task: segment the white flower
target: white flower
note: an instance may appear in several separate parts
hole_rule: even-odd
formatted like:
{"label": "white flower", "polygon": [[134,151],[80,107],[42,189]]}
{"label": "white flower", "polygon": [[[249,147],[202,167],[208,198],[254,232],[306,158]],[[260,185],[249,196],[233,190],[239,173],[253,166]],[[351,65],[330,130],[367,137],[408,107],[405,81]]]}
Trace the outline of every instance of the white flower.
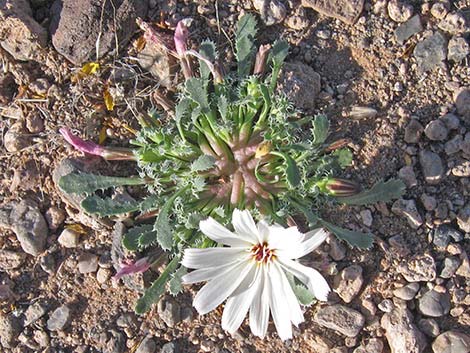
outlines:
{"label": "white flower", "polygon": [[269,226],[264,220],[256,224],[248,211],[234,210],[232,220],[235,232],[231,232],[212,218],[200,222],[200,228],[203,233],[216,242],[229,246],[201,249],[186,249],[182,262],[184,267],[196,269],[182,278],[185,283],[208,281],[197,294],[193,303],[200,315],[210,312],[227,299],[222,318],[222,328],[233,334],[242,323],[249,309],[249,324],[253,334],[262,338],[266,335],[270,312],[281,340],[292,338],[292,324],[298,326],[304,319],[299,303],[285,274],[290,273],[306,285],[318,300],[326,301],[330,289],[328,284],[319,272],[312,268],[304,266],[295,260],[311,252],[325,240],[327,233],[320,228],[302,235],[296,227],[284,228],[278,225]]}

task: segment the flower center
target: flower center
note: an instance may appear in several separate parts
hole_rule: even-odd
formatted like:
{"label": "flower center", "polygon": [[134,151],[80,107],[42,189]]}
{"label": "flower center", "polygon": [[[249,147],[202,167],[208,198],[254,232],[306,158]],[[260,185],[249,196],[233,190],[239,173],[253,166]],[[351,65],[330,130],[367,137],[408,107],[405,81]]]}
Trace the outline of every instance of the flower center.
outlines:
{"label": "flower center", "polygon": [[251,252],[253,257],[257,262],[262,263],[267,263],[272,260],[275,256],[274,251],[269,248],[267,243],[262,243],[264,244],[258,244],[252,247]]}

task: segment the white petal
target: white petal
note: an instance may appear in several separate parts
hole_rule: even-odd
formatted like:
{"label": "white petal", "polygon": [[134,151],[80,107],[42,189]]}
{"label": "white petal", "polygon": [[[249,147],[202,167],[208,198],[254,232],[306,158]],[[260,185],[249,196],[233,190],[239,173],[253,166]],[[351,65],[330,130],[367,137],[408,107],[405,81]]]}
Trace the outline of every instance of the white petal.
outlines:
{"label": "white petal", "polygon": [[266,221],[262,220],[261,221],[257,223],[258,232],[261,240],[260,243],[268,242],[269,238],[269,232],[270,232],[268,223]]}
{"label": "white petal", "polygon": [[296,227],[283,228],[279,226],[269,226],[269,247],[279,253],[288,258],[293,258],[292,256],[300,252],[301,248],[301,243],[304,239],[304,234],[300,233]]}
{"label": "white petal", "polygon": [[254,335],[263,338],[265,337],[267,331],[269,320],[269,306],[270,288],[267,284],[265,266],[262,266],[261,268],[259,280],[256,283],[256,292],[252,303],[250,308],[249,319],[249,323],[251,331]]}
{"label": "white petal", "polygon": [[249,271],[245,277],[242,280],[237,288],[233,291],[232,296],[234,296],[242,293],[246,291],[253,286],[257,277],[257,273],[260,267],[256,265],[256,263],[251,259],[247,260],[250,261],[252,265],[251,269]]}
{"label": "white petal", "polygon": [[246,248],[231,248],[215,247],[217,248],[193,249],[186,249],[181,263],[184,267],[195,269],[216,267],[221,266],[238,261],[243,261],[250,256]]}
{"label": "white petal", "polygon": [[297,298],[284,272],[278,264],[274,263],[272,269],[278,272],[280,280],[280,285],[282,292],[282,296],[288,307],[290,312],[290,318],[293,324],[297,326],[304,321],[303,313],[302,312]]}
{"label": "white petal", "polygon": [[[243,321],[246,315],[248,310],[251,305],[255,294],[257,293],[258,285],[257,281],[259,281],[260,275],[259,267],[255,268],[254,266],[254,278],[251,278],[250,281],[254,282],[253,285],[244,291],[238,294],[232,293],[232,296],[228,299],[223,312],[222,319],[222,328],[232,334],[239,328]],[[243,284],[239,285],[242,286]]]}
{"label": "white petal", "polygon": [[235,265],[236,263],[233,262],[221,267],[203,268],[195,270],[185,275],[181,279],[184,284],[188,284],[211,280]]}
{"label": "white petal", "polygon": [[324,242],[323,241],[327,238],[328,234],[325,230],[320,228],[304,234],[304,240],[299,243],[292,242],[293,244],[288,251],[282,251],[278,252],[278,255],[287,258],[292,259],[296,259],[302,257],[311,252]]}
{"label": "white petal", "polygon": [[251,239],[252,244],[256,244],[260,242],[260,238],[258,230],[254,221],[249,211],[246,210],[242,211],[235,209],[232,215],[232,223],[236,233],[241,236],[245,239]]}
{"label": "white petal", "polygon": [[270,304],[271,314],[276,328],[279,336],[282,340],[286,340],[292,338],[292,327],[290,317],[290,309],[285,299],[282,294],[283,290],[282,285],[280,274],[273,265],[268,271],[268,276],[267,276],[270,288]]}
{"label": "white petal", "polygon": [[330,288],[327,282],[321,274],[317,270],[303,265],[295,261],[289,259],[277,258],[282,267],[287,271],[291,273],[306,285],[309,290],[313,293],[318,300],[323,301],[327,301],[327,298],[330,291]]}
{"label": "white petal", "polygon": [[193,301],[193,305],[201,316],[202,315],[215,309],[219,305],[228,297],[229,297],[248,273],[253,264],[249,262],[243,262],[233,266],[230,270],[220,274],[219,276],[215,277],[202,288],[197,294]]}
{"label": "white petal", "polygon": [[232,232],[211,217],[200,222],[199,225],[200,230],[207,236],[216,242],[234,247],[250,247],[251,243],[250,244],[251,238],[247,238],[242,235],[237,235]]}

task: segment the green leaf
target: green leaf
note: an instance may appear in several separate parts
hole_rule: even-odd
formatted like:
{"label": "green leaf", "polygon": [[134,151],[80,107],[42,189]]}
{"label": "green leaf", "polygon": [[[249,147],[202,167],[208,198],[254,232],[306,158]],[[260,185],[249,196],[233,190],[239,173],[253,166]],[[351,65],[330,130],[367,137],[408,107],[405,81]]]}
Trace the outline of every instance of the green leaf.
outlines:
{"label": "green leaf", "polygon": [[224,122],[227,118],[228,112],[228,100],[226,96],[224,95],[218,97],[218,101],[217,102],[219,113],[223,121],[224,119]]}
{"label": "green leaf", "polygon": [[196,160],[192,162],[191,166],[191,170],[194,172],[198,172],[207,170],[213,167],[215,163],[216,159],[212,156],[206,155],[200,155]]}
{"label": "green leaf", "polygon": [[179,269],[174,272],[170,281],[169,282],[169,291],[171,295],[175,296],[181,292],[183,288],[182,283],[182,276],[184,276],[187,272],[186,268],[182,266]]}
{"label": "green leaf", "polygon": [[256,49],[254,45],[254,38],[256,35],[257,30],[256,27],[257,24],[254,15],[250,14],[246,14],[239,20],[237,25],[236,40],[235,47],[236,45],[236,56],[238,63],[238,76],[241,78],[249,75],[251,70],[256,53]]}
{"label": "green leaf", "polygon": [[106,188],[128,185],[142,185],[147,183],[147,181],[143,179],[131,177],[127,178],[123,177],[117,177],[103,176],[85,173],[71,173],[60,178],[59,182],[59,186],[65,193],[84,194],[89,195],[98,190],[108,189]]}
{"label": "green leaf", "polygon": [[308,222],[309,226],[316,226],[319,220],[319,217],[315,214],[313,212],[310,207],[307,206],[302,204],[302,203],[297,200],[290,199],[290,203],[302,213],[306,218]]}
{"label": "green leaf", "polygon": [[272,64],[273,68],[272,69],[271,81],[270,86],[271,91],[275,91],[274,90],[276,86],[280,70],[284,61],[288,54],[289,46],[287,42],[283,40],[277,40],[274,44],[268,58],[267,62]]}
{"label": "green leaf", "polygon": [[183,140],[186,140],[185,136],[185,132],[182,126],[182,122],[183,120],[188,114],[190,110],[191,100],[186,98],[181,98],[175,108],[175,119],[177,128],[180,135]]}
{"label": "green leaf", "polygon": [[332,154],[337,158],[338,164],[339,164],[342,169],[351,165],[353,159],[353,155],[351,151],[349,149],[345,148],[340,148],[342,149],[335,150]]}
{"label": "green leaf", "polygon": [[335,234],[339,239],[346,241],[349,245],[353,247],[357,247],[361,249],[367,249],[371,248],[374,240],[372,234],[368,233],[364,233],[356,231],[353,231],[342,228],[320,219],[320,223],[331,232]]}
{"label": "green leaf", "polygon": [[186,190],[185,188],[179,191],[166,201],[159,213],[155,223],[154,228],[157,232],[157,240],[160,246],[165,250],[169,250],[173,247],[174,243],[174,239],[172,230],[170,225],[169,214],[175,200],[180,194]]}
{"label": "green leaf", "polygon": [[291,287],[299,302],[303,305],[308,306],[312,304],[315,300],[316,299],[313,293],[312,293],[299,281],[291,274],[286,273],[286,276]]}
{"label": "green leaf", "polygon": [[319,115],[314,118],[313,123],[312,134],[313,132],[313,144],[317,145],[321,144],[325,141],[328,136],[329,124],[328,118],[324,115]]}
{"label": "green leaf", "polygon": [[136,211],[140,209],[141,201],[126,201],[124,202],[109,198],[102,198],[96,195],[92,195],[85,198],[81,203],[81,205],[84,209],[86,211],[91,214],[97,214],[102,217],[122,214]]}
{"label": "green leaf", "polygon": [[309,306],[316,300],[316,298],[313,293],[312,293],[302,284],[295,284],[292,288],[298,300],[302,305]]}
{"label": "green leaf", "polygon": [[156,195],[150,195],[152,196],[148,196],[141,202],[140,207],[140,212],[143,213],[157,209],[159,205],[159,197]]}
{"label": "green leaf", "polygon": [[142,233],[139,239],[139,247],[141,248],[145,248],[149,246],[157,243],[157,233],[154,228],[154,225],[150,225],[149,224],[150,228],[149,230]]}
{"label": "green leaf", "polygon": [[339,202],[350,205],[362,205],[375,203],[381,201],[387,202],[391,200],[399,198],[404,192],[406,188],[404,183],[400,180],[392,179],[386,182],[380,181],[374,185],[371,189],[364,191],[356,195],[345,197],[338,197],[336,198]]}
{"label": "green leaf", "polygon": [[[217,54],[215,45],[212,41],[208,40],[204,40],[200,45],[199,49],[199,53],[205,58],[212,62],[216,61]],[[199,60],[200,70],[200,76],[202,79],[206,80],[210,77],[211,72],[208,66],[201,60]]]}
{"label": "green leaf", "polygon": [[141,237],[147,233],[152,232],[154,233],[153,229],[153,225],[140,225],[142,226],[137,226],[130,229],[128,231],[124,236],[122,242],[123,246],[127,249],[131,251],[135,251],[139,250],[140,246],[140,242],[139,241]]}
{"label": "green leaf", "polygon": [[286,170],[287,180],[289,184],[293,187],[299,185],[301,180],[300,175],[300,171],[294,159],[292,159],[289,155],[285,154],[286,158],[285,158],[287,165]]}
{"label": "green leaf", "polygon": [[281,157],[285,160],[286,164],[286,174],[287,180],[290,186],[294,187],[298,185],[300,185],[299,184],[301,180],[300,171],[294,159],[289,155],[285,153],[277,151],[271,151],[270,153]]}
{"label": "green leaf", "polygon": [[138,300],[134,311],[138,314],[142,314],[148,311],[154,303],[158,301],[161,296],[165,292],[167,283],[170,278],[170,274],[174,272],[179,263],[180,258],[181,257],[177,256],[172,259],[156,281],[147,289],[142,297]]}
{"label": "green leaf", "polygon": [[207,113],[209,110],[209,105],[207,91],[203,80],[199,78],[191,78],[186,81],[185,86],[187,92],[189,96],[194,102],[198,104],[201,109],[202,113]]}

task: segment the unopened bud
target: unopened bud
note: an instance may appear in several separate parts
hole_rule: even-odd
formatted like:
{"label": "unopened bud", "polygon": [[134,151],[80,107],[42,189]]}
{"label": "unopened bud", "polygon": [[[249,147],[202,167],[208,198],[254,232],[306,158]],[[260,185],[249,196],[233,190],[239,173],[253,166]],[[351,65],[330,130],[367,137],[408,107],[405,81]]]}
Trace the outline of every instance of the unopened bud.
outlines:
{"label": "unopened bud", "polygon": [[343,197],[350,196],[357,194],[360,190],[359,184],[345,179],[335,178],[325,178],[315,183],[319,188],[321,192],[334,196],[339,196]]}

